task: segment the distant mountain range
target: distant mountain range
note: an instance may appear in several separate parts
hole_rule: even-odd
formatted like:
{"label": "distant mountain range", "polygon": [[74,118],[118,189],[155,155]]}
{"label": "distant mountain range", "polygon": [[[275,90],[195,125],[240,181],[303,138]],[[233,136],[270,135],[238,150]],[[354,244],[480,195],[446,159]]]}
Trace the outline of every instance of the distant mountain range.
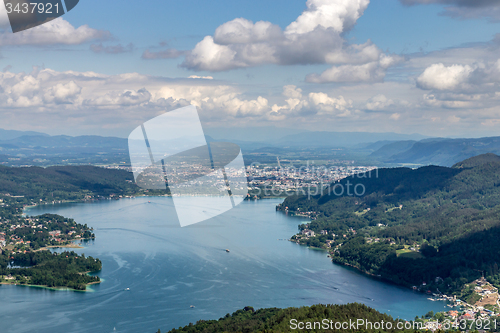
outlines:
{"label": "distant mountain range", "polygon": [[10,130],[0,129],[0,140],[9,140],[17,138],[23,136],[48,136],[50,135],[46,134],[38,132],[28,131],[24,131]]}
{"label": "distant mountain range", "polygon": [[61,135],[59,136],[50,136],[46,134],[34,132],[2,131],[1,130],[0,137],[8,139],[0,139],[0,164],[14,166],[38,165],[40,166],[57,165],[80,164],[110,164],[129,165],[128,146],[127,139],[112,137],[88,136],[80,136],[74,137]]}
{"label": "distant mountain range", "polygon": [[[276,160],[276,156],[280,157],[290,154],[313,159],[321,155],[321,160],[342,158],[376,165],[393,166],[405,164],[451,166],[458,162],[474,156],[486,153],[500,154],[500,137],[490,137],[471,139],[428,138],[419,134],[375,133],[363,132],[317,132],[284,128],[262,127],[251,127],[247,128],[210,128],[205,130],[207,141],[229,141],[240,145],[244,154],[251,160],[256,156],[267,161]],[[26,132],[0,129],[0,163],[6,165],[51,165],[74,164],[129,164],[128,149],[128,142],[126,138],[91,136],[67,136],[63,135],[53,136],[37,132]],[[331,156],[332,148],[337,151],[335,157]]]}
{"label": "distant mountain range", "polygon": [[463,139],[450,139],[440,138],[426,139],[419,141],[407,140],[387,143],[369,155],[368,157],[384,163],[395,164],[407,164],[430,165],[451,166],[456,163],[471,157],[486,153],[500,154],[500,137],[487,137],[483,138]]}
{"label": "distant mountain range", "polygon": [[206,128],[205,133],[216,141],[229,141],[238,143],[243,146],[247,146],[251,144],[258,146],[266,145],[272,147],[278,147],[317,148],[322,147],[349,148],[353,148],[360,145],[383,141],[421,140],[429,137],[418,134],[401,134],[389,132],[382,133],[364,132],[348,132],[316,131],[300,130],[287,128],[269,127],[248,127],[246,128]]}

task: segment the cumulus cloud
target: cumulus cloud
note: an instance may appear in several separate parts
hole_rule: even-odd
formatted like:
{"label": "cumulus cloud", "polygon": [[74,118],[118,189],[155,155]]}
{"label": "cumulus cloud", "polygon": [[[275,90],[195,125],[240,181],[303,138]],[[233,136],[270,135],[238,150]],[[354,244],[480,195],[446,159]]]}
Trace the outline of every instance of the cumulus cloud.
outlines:
{"label": "cumulus cloud", "polygon": [[15,74],[7,71],[0,74],[0,106],[9,107],[47,107],[62,104],[74,104],[80,95],[82,88],[73,80],[69,80],[65,82],[55,82],[47,84],[47,80],[43,79],[44,75],[36,68],[32,73],[28,74],[21,73]]}
{"label": "cumulus cloud", "polygon": [[9,45],[35,45],[40,46],[54,44],[59,44],[74,45],[96,40],[106,40],[111,38],[111,34],[107,31],[98,30],[91,28],[87,25],[83,25],[77,28],[76,28],[62,18],[58,18],[39,26],[15,34],[5,31],[0,34],[0,46]]}
{"label": "cumulus cloud", "polygon": [[456,64],[448,67],[441,63],[438,64],[434,64],[427,68],[425,70],[417,79],[417,86],[422,89],[451,90],[455,89],[466,82],[473,70],[469,65],[458,65]]}
{"label": "cumulus cloud", "polygon": [[191,75],[187,78],[192,79],[204,79],[213,80],[213,77],[211,76],[203,76]]}
{"label": "cumulus cloud", "polygon": [[41,115],[46,114],[80,118],[92,117],[94,122],[99,118],[120,119],[120,122],[141,121],[156,114],[187,105],[196,105],[203,119],[216,122],[223,120],[236,119],[282,120],[296,117],[319,118],[324,119],[349,116],[353,110],[353,101],[340,95],[335,96],[321,91],[310,92],[305,95],[300,88],[291,85],[285,86],[281,97],[273,99],[272,104],[267,96],[247,95],[237,86],[212,80],[173,79],[130,73],[115,75],[107,75],[91,72],[75,72],[71,71],[59,72],[49,69],[36,68],[30,73],[13,73],[8,71],[0,74],[0,110],[6,114],[15,108],[23,108],[23,114]]}
{"label": "cumulus cloud", "polygon": [[[216,80],[180,78],[176,79],[132,73],[109,75],[94,72],[56,71],[49,69],[36,68],[30,73],[14,73],[8,70],[0,73],[0,109],[4,125],[18,128],[48,130],[70,134],[91,132],[102,135],[128,135],[128,130],[166,111],[189,105],[196,105],[204,124],[235,126],[260,125],[272,122],[277,126],[298,126],[326,130],[340,127],[346,130],[369,130],[392,131],[396,129],[429,132],[447,125],[454,114],[461,119],[459,125],[475,128],[491,119],[497,119],[500,90],[487,93],[478,93],[431,89],[426,91],[423,99],[422,91],[410,82],[367,83],[355,86],[347,85],[327,90],[315,89],[308,84],[305,89],[292,85],[284,86],[281,94],[260,95],[244,89],[240,86]],[[475,82],[472,73],[467,82]]]}
{"label": "cumulus cloud", "polygon": [[143,88],[142,89],[136,90],[114,91],[98,97],[91,99],[87,99],[83,101],[83,105],[87,106],[91,106],[110,107],[115,108],[119,106],[134,106],[143,105],[151,100],[152,95],[147,89]]}
{"label": "cumulus cloud", "polygon": [[477,109],[486,107],[484,102],[486,96],[482,95],[471,95],[451,93],[430,93],[428,94],[424,94],[422,98],[424,105],[437,108],[454,109]]}
{"label": "cumulus cloud", "polygon": [[477,62],[471,65],[465,64],[454,64],[446,67],[443,63],[433,64],[425,69],[425,71],[416,79],[417,87],[426,90],[450,91],[468,94],[488,93],[500,91],[500,59],[495,61],[485,62]]}
{"label": "cumulus cloud", "polygon": [[478,62],[471,64],[455,64],[447,66],[441,63],[429,65],[424,71],[416,80],[417,87],[421,89],[431,91],[422,95],[422,101],[424,105],[432,107],[438,107],[452,109],[475,109],[495,107],[498,103],[500,95],[500,59],[493,61]]}
{"label": "cumulus cloud", "polygon": [[345,0],[338,1],[320,0],[308,0],[306,4],[308,9],[300,15],[297,20],[291,23],[286,29],[286,34],[304,34],[312,31],[319,27],[328,28],[332,28],[335,32],[340,33],[350,30],[361,16],[369,4],[369,0],[355,0],[351,1]]}
{"label": "cumulus cloud", "polygon": [[378,60],[361,65],[348,65],[334,66],[320,74],[309,74],[306,78],[306,82],[320,83],[335,82],[381,82],[385,77],[386,71],[389,67],[394,65],[403,61],[403,58],[399,56],[387,56],[381,53]]}
{"label": "cumulus cloud", "polygon": [[73,103],[80,94],[82,88],[73,81],[71,81],[67,83],[60,83],[53,86],[49,88],[44,91],[44,101],[48,103],[54,103],[58,104],[67,103],[65,104]]}
{"label": "cumulus cloud", "polygon": [[382,110],[387,108],[395,104],[393,100],[388,98],[384,95],[382,93],[371,98],[366,104],[366,109],[371,110]]}
{"label": "cumulus cloud", "polygon": [[443,15],[464,19],[474,19],[484,17],[489,18],[493,21],[497,21],[500,20],[500,2],[496,0],[400,0],[403,4],[407,5],[430,4],[440,4],[447,5],[444,9]]}
{"label": "cumulus cloud", "polygon": [[304,96],[302,89],[299,88],[293,85],[288,85],[283,88],[283,95],[286,99],[284,105],[278,105],[276,104],[272,106],[272,112],[269,114],[270,118],[279,119],[283,119],[290,116],[317,116],[344,117],[350,115],[353,108],[353,101],[342,96],[333,97],[323,92],[312,92]]}
{"label": "cumulus cloud", "polygon": [[312,75],[307,79],[311,82],[343,82],[376,81],[382,80],[388,67],[395,65],[401,61],[401,57],[385,55],[376,45],[369,41],[363,44],[350,44],[343,38],[343,34],[352,29],[369,4],[369,0],[308,0],[306,10],[283,30],[278,25],[263,21],[253,22],[244,18],[237,18],[218,27],[213,36],[206,36],[190,51],[186,53],[185,59],[181,66],[193,70],[220,71],[257,66],[265,64],[291,65],[328,64],[336,66],[320,75]]}
{"label": "cumulus cloud", "polygon": [[127,44],[129,45],[124,46],[120,44],[116,45],[110,45],[104,46],[102,42],[98,44],[93,44],[90,46],[90,50],[95,53],[100,53],[115,54],[132,52],[135,46],[131,43]]}

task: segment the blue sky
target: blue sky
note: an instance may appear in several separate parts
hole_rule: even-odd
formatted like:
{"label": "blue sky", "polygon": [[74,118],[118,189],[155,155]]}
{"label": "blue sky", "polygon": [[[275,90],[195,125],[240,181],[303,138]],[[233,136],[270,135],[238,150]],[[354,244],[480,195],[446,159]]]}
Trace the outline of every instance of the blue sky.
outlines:
{"label": "blue sky", "polygon": [[0,111],[3,115],[3,128],[38,130],[54,134],[92,134],[125,136],[141,122],[161,113],[183,105],[196,104],[205,126],[276,126],[328,130],[415,133],[445,136],[471,136],[500,135],[500,110],[498,106],[500,99],[500,52],[500,6],[487,1],[421,0],[356,0],[194,1],[110,1],[82,0],[72,11],[61,18],[25,32],[12,34],[4,13],[0,13],[0,44],[2,76],[0,80]]}

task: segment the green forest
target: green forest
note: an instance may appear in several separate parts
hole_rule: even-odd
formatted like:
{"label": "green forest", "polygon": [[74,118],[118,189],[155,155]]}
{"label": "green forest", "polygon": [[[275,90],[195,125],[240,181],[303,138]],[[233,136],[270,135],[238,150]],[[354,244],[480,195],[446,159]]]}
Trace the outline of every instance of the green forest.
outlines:
{"label": "green forest", "polygon": [[44,168],[40,167],[27,167],[19,168],[0,166],[0,193],[15,196],[23,196],[25,200],[18,201],[28,203],[35,200],[39,202],[58,200],[78,200],[85,199],[89,197],[95,198],[104,197],[134,195],[141,191],[138,186],[133,182],[133,175],[129,171],[114,169],[108,169],[91,166],[57,166]]}
{"label": "green forest", "polygon": [[90,166],[61,166],[44,168],[36,167],[15,168],[0,166],[0,275],[2,283],[56,287],[65,287],[77,290],[85,290],[87,284],[100,282],[99,277],[85,274],[101,270],[102,265],[99,259],[77,254],[73,252],[54,253],[40,248],[48,246],[57,246],[67,244],[74,240],[90,239],[95,237],[92,228],[78,223],[72,219],[53,214],[46,214],[38,216],[23,216],[23,209],[27,206],[37,204],[47,204],[56,202],[107,199],[146,193],[135,185],[132,174],[124,170],[108,169]]}
{"label": "green forest", "polygon": [[100,281],[99,277],[86,274],[88,272],[95,272],[101,270],[102,264],[100,260],[82,255],[79,255],[73,251],[69,252],[67,251],[60,253],[52,253],[48,251],[33,252],[17,254],[4,253],[0,257],[0,274],[12,278],[11,282],[22,285],[32,285],[52,287],[65,287],[77,290],[85,290],[88,283],[96,283]]}
{"label": "green forest", "polygon": [[[320,305],[306,306],[298,308],[284,308],[286,309],[272,308],[262,309],[256,310],[252,307],[248,306],[231,314],[227,314],[218,320],[200,320],[194,324],[192,323],[186,326],[171,330],[170,333],[210,333],[239,332],[250,333],[265,332],[269,333],[274,332],[292,332],[296,331],[315,332],[333,332],[337,331],[348,332],[358,332],[362,329],[363,332],[414,332],[411,330],[397,329],[397,321],[390,316],[379,312],[362,304],[354,303],[343,305]],[[382,322],[386,323],[390,322],[393,329],[386,330],[374,329],[364,329],[365,326],[354,328],[340,329],[335,329],[335,322],[349,322],[350,318],[354,323],[358,319],[363,319],[367,322]],[[321,327],[318,324],[314,329],[314,322],[320,323],[327,318],[329,328]],[[305,328],[308,321],[313,329],[298,329],[298,322],[302,322]],[[333,329],[329,329],[331,325],[330,321],[333,322]]]}
{"label": "green forest", "polygon": [[[484,154],[458,163],[452,167],[427,166],[416,169],[404,168],[382,169],[370,173],[351,176],[329,186],[321,196],[290,196],[277,209],[291,214],[309,212],[315,217],[309,224],[299,226],[300,230],[309,229],[320,235],[322,229],[329,234],[311,237],[293,236],[293,240],[305,245],[329,248],[333,262],[353,266],[363,271],[410,287],[414,286],[422,291],[460,294],[461,288],[467,283],[483,275],[497,288],[500,284],[500,246],[498,240],[500,236],[500,157],[493,154]],[[334,186],[353,187],[359,184],[358,193],[364,188],[362,195],[335,195]]]}

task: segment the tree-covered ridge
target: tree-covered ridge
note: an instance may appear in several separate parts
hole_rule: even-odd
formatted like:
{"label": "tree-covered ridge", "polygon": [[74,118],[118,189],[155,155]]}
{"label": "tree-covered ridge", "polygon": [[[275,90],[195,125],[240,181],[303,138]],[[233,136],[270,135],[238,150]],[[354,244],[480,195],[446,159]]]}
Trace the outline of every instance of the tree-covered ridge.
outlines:
{"label": "tree-covered ridge", "polygon": [[89,272],[94,272],[98,271],[102,268],[102,264],[100,260],[82,255],[79,255],[74,252],[52,253],[48,251],[43,251],[13,254],[6,251],[0,258],[0,275],[4,283],[8,282],[23,285],[32,285],[52,287],[65,287],[77,290],[85,290],[87,284],[100,282],[99,276],[91,276],[84,273]]}
{"label": "tree-covered ridge", "polygon": [[358,332],[361,330],[352,328],[342,329],[327,329],[316,326],[311,329],[298,329],[299,322],[302,322],[305,328],[308,322],[313,325],[326,319],[330,326],[330,321],[342,323],[362,319],[373,323],[378,322],[391,322],[393,329],[387,330],[374,329],[362,330],[368,332],[404,332],[405,330],[400,330],[396,329],[396,321],[391,317],[366,306],[362,304],[354,303],[343,305],[317,305],[283,309],[275,308],[260,309],[255,311],[252,307],[246,307],[231,314],[228,314],[218,320],[201,320],[194,324],[190,324],[186,326],[171,330],[170,333],[206,333],[241,332],[250,333],[293,332],[297,331],[316,332],[334,332],[338,331],[347,332]]}
{"label": "tree-covered ridge", "polygon": [[[429,166],[413,170],[408,168],[380,169],[377,173],[355,175],[330,186],[322,196],[295,196],[287,198],[278,208],[289,213],[309,212],[317,218],[301,229],[309,229],[320,235],[322,230],[328,235],[300,236],[293,237],[300,243],[316,246],[330,247],[333,261],[354,266],[370,273],[391,279],[395,282],[433,291],[459,291],[464,284],[478,278],[484,273],[491,282],[498,286],[500,275],[498,268],[500,261],[500,249],[497,241],[500,231],[500,157],[488,153],[457,164],[452,168]],[[353,188],[359,184],[366,190],[361,196],[337,195],[332,190],[340,186]]]}
{"label": "tree-covered ridge", "polygon": [[137,194],[140,190],[134,182],[132,173],[124,170],[102,168],[91,166],[58,166],[45,168],[37,167],[29,167],[17,168],[0,166],[0,194],[15,196],[24,196],[28,204],[33,200],[43,201],[62,200],[75,200],[98,197],[121,196]]}

